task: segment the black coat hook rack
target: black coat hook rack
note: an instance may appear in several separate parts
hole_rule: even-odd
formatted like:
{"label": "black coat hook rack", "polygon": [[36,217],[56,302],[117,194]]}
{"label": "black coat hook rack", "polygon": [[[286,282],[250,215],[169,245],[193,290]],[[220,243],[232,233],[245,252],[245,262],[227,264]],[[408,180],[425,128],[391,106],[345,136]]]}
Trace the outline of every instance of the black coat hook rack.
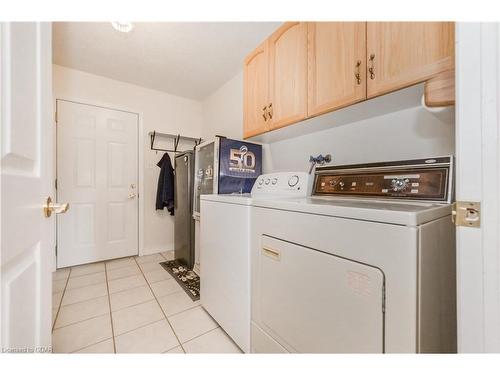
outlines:
{"label": "black coat hook rack", "polygon": [[[202,142],[202,138],[196,138],[184,136],[177,134],[162,133],[160,132],[153,131],[149,133],[150,139],[150,146],[151,150],[167,152],[180,153],[186,152],[178,150],[178,146],[181,141],[187,141],[194,142],[195,147]],[[164,149],[155,147],[155,143],[156,137],[160,137],[173,139],[173,149]]]}

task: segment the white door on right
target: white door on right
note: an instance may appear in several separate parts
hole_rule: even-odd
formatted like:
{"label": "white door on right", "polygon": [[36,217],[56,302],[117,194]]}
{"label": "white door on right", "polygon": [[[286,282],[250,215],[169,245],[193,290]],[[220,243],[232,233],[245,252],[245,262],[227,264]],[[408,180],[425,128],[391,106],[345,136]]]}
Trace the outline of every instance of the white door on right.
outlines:
{"label": "white door on right", "polygon": [[57,100],[57,198],[70,204],[71,210],[63,217],[58,218],[57,227],[57,264],[58,268],[139,254],[138,252],[138,114],[63,100]]}

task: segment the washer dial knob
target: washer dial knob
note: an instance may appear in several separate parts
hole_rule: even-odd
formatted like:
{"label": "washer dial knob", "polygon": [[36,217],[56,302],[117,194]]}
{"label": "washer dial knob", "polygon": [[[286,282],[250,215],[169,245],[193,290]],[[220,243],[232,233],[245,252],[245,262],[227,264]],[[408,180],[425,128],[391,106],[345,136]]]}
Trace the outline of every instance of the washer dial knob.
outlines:
{"label": "washer dial knob", "polygon": [[298,183],[299,181],[299,177],[296,175],[294,175],[290,177],[288,181],[288,185],[291,187],[295,187]]}

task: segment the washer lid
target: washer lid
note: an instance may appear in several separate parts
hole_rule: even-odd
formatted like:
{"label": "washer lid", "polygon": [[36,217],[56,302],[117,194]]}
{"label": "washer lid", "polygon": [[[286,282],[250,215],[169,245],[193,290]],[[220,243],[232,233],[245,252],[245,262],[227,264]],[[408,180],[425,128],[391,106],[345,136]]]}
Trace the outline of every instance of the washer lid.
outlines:
{"label": "washer lid", "polygon": [[200,198],[201,201],[208,201],[226,203],[244,205],[252,205],[252,198],[250,194],[207,194],[205,195],[201,195]]}
{"label": "washer lid", "polygon": [[260,207],[299,212],[311,214],[331,216],[401,225],[416,226],[451,214],[451,204],[437,204],[417,202],[384,201],[376,200],[347,199],[327,197],[308,197],[310,198],[267,200],[253,199],[253,206]]}

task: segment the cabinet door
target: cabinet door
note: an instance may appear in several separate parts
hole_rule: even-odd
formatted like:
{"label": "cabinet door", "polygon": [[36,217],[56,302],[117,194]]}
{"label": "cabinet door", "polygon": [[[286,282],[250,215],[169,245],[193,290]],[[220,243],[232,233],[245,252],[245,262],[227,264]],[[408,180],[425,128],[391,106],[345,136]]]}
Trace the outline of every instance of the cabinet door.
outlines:
{"label": "cabinet door", "polygon": [[244,61],[244,137],[246,138],[269,131],[269,124],[267,120],[267,114],[263,108],[269,105],[268,94],[269,69],[268,44],[266,41],[251,53]]}
{"label": "cabinet door", "polygon": [[366,22],[315,22],[308,25],[308,116],[314,116],[358,102],[366,98]]}
{"label": "cabinet door", "polygon": [[271,129],[279,128],[302,120],[307,117],[307,23],[295,22],[287,22],[280,27],[269,39],[270,71],[269,75],[270,93],[270,97]]}
{"label": "cabinet door", "polygon": [[367,92],[369,98],[405,87],[424,81],[436,74],[454,68],[454,23],[450,22],[367,22],[367,60],[368,70],[373,66],[373,76],[367,70]]}

